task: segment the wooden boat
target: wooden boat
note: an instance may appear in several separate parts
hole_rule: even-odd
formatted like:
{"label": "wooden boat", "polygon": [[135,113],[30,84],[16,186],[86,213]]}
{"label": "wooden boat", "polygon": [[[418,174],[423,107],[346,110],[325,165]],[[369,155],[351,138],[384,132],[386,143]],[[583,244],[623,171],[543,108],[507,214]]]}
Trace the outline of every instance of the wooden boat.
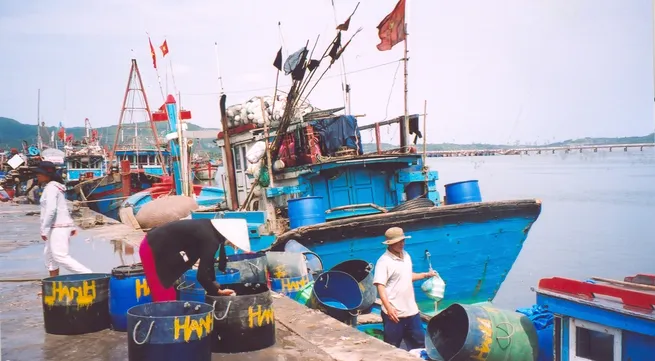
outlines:
{"label": "wooden boat", "polygon": [[655,359],[655,274],[639,274],[631,277],[625,277],[623,281],[599,278],[583,281],[557,277],[541,279],[536,290],[537,305],[544,307],[554,315],[554,323],[547,336],[552,336],[553,348],[552,360],[570,361],[577,360],[612,361],[649,361]]}

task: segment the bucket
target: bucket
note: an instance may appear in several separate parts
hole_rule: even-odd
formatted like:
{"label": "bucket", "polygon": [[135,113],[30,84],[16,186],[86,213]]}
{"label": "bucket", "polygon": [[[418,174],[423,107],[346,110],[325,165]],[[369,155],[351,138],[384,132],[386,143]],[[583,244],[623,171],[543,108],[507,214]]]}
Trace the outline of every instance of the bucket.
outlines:
{"label": "bucket", "polygon": [[489,307],[453,304],[432,318],[428,324],[427,331],[434,346],[444,360],[455,361],[464,361],[481,358],[486,354],[485,361],[512,360],[536,360],[538,353],[538,341],[535,329],[531,321],[524,315],[516,312],[501,310]]}
{"label": "bucket", "polygon": [[[226,268],[225,273],[217,269],[215,271],[216,276],[216,280],[219,284],[228,283],[234,283],[239,282],[240,277],[240,273],[238,269],[230,268]],[[195,287],[202,287],[197,280],[197,269],[192,268],[185,272],[183,280],[189,284],[195,284]]]}
{"label": "bucket", "polygon": [[254,283],[249,285],[241,284],[230,284],[224,286],[235,291],[237,296],[206,296],[206,303],[213,305],[215,326],[211,336],[212,342],[212,353],[236,353],[260,350],[274,345],[276,341],[275,330],[275,322],[271,294],[265,283]]}
{"label": "bucket", "polygon": [[293,299],[296,297],[297,293],[301,291],[301,289],[312,281],[309,275],[304,275],[304,276],[284,278],[271,278],[271,290],[280,293],[287,295],[289,298]]}
{"label": "bucket", "polygon": [[310,273],[312,274],[323,273],[323,265],[322,261],[318,255],[307,248],[298,242],[294,240],[289,240],[285,245],[284,249],[286,252],[297,253],[302,253],[305,257],[305,262]]}
{"label": "bucket", "polygon": [[130,308],[127,313],[128,341],[128,357],[129,361],[144,360],[156,360],[167,361],[188,360],[211,361],[211,333],[214,328],[213,307],[203,302],[175,301],[148,303]]}
{"label": "bucket", "polygon": [[145,276],[142,264],[119,266],[112,269],[111,276],[109,283],[109,311],[111,319],[111,328],[116,331],[121,331],[123,332],[127,330],[127,312],[129,308],[141,304],[152,302],[152,297]]}
{"label": "bucket", "polygon": [[185,301],[204,302],[206,293],[205,289],[202,287],[198,287],[196,283],[190,283],[186,281],[182,281],[176,288],[178,292],[178,301]]}
{"label": "bucket", "polygon": [[447,202],[448,205],[468,203],[478,202],[482,201],[478,180],[470,180],[466,181],[458,182],[445,185],[445,190]]}
{"label": "bucket", "polygon": [[294,300],[303,305],[307,305],[311,297],[313,290],[314,281],[310,281],[310,282],[303,286],[299,291],[295,293]]}
{"label": "bucket", "polygon": [[267,278],[266,273],[267,261],[266,254],[262,252],[257,253],[239,254],[227,255],[227,267],[239,270],[240,276],[238,282],[229,282],[232,283],[266,283]]}
{"label": "bucket", "polygon": [[361,295],[362,302],[356,309],[359,311],[365,311],[370,312],[372,306],[375,302],[377,295],[377,290],[373,283],[373,264],[362,260],[350,260],[340,263],[333,267],[330,271],[340,271],[349,275],[357,281]]}
{"label": "bucket", "polygon": [[357,323],[358,308],[362,303],[362,294],[359,288],[359,284],[353,277],[346,273],[339,271],[329,271],[320,275],[314,283],[312,295],[311,299],[308,301],[307,306],[318,310],[344,323],[355,327]]}
{"label": "bucket", "polygon": [[291,199],[287,201],[288,209],[289,226],[291,230],[302,226],[307,226],[325,222],[326,220],[325,208],[323,200],[323,197],[312,196],[310,197]]}
{"label": "bucket", "polygon": [[63,275],[42,279],[42,298],[45,333],[60,335],[74,335],[95,332],[110,327],[109,302],[109,274],[93,273],[81,274]]}
{"label": "bucket", "polygon": [[303,276],[309,274],[305,262],[305,258],[302,253],[292,252],[271,252],[266,252],[268,272],[271,278],[286,278]]}

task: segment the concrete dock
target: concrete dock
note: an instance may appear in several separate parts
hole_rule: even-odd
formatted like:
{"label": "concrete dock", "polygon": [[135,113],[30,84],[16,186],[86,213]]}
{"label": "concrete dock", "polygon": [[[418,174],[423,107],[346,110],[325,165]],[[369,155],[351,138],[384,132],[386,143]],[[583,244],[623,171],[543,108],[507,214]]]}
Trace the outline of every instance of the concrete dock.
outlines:
{"label": "concrete dock", "polygon": [[[44,333],[40,279],[47,276],[43,258],[43,244],[39,232],[39,207],[34,205],[17,205],[9,203],[0,203],[0,274],[0,319],[1,339],[0,360],[68,360],[72,361],[111,360],[127,360],[127,338],[126,333],[107,330],[79,336],[57,336]],[[418,358],[402,350],[397,349],[321,313],[307,308],[284,296],[275,294],[273,305],[276,322],[276,345],[260,351],[237,354],[213,354],[212,360],[417,360]],[[70,254],[95,272],[109,273],[116,266],[138,262],[138,246],[144,234],[114,220],[103,217],[85,208],[74,211],[75,220],[81,228],[78,235],[71,240]]]}

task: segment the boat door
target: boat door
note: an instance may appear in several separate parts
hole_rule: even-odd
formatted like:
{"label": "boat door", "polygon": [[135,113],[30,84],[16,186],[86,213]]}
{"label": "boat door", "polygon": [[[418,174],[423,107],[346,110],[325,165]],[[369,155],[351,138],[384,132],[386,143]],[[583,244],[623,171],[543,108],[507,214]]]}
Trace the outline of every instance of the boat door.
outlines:
{"label": "boat door", "polygon": [[248,193],[251,188],[251,181],[246,173],[248,165],[247,158],[246,160],[247,145],[237,145],[233,147],[234,160],[235,168],[235,175],[237,191],[237,198],[240,206],[244,203],[247,197]]}

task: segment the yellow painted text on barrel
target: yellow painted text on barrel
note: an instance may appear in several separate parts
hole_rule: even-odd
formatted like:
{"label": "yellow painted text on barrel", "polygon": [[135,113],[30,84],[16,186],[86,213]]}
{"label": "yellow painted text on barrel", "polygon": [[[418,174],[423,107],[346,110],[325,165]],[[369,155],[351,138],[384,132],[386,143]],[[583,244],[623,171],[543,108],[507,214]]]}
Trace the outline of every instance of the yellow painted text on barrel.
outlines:
{"label": "yellow painted text on barrel", "polygon": [[193,333],[195,332],[199,340],[210,334],[213,328],[213,320],[212,313],[208,313],[205,317],[198,319],[191,319],[192,316],[176,317],[174,321],[174,339],[179,340],[182,336],[185,342],[189,342]]}
{"label": "yellow painted text on barrel", "polygon": [[150,294],[150,290],[147,284],[147,282],[145,278],[143,279],[136,279],[135,283],[136,295],[136,299],[139,300],[143,295],[143,297],[151,295]]}
{"label": "yellow painted text on barrel", "polygon": [[284,292],[296,292],[298,291],[309,282],[309,281],[308,277],[302,277],[300,280],[294,281],[288,278],[285,278],[281,279],[281,291]]}
{"label": "yellow painted text on barrel", "polygon": [[483,361],[486,360],[491,350],[492,338],[492,326],[490,321],[488,320],[477,318],[479,325],[478,327],[482,334],[482,341],[480,346],[476,346],[474,350],[478,353],[471,356],[476,360]]}
{"label": "yellow painted text on barrel", "polygon": [[274,316],[272,308],[266,307],[268,308],[263,308],[261,304],[256,307],[256,312],[254,306],[249,306],[248,311],[248,320],[249,328],[260,327],[264,324],[271,324],[274,320]]}
{"label": "yellow painted text on barrel", "polygon": [[49,306],[54,306],[56,302],[64,302],[67,304],[71,304],[74,300],[78,307],[83,306],[89,306],[96,300],[96,285],[95,281],[83,281],[81,285],[76,287],[64,285],[63,282],[53,282],[50,295],[44,295],[43,299],[45,304]]}

